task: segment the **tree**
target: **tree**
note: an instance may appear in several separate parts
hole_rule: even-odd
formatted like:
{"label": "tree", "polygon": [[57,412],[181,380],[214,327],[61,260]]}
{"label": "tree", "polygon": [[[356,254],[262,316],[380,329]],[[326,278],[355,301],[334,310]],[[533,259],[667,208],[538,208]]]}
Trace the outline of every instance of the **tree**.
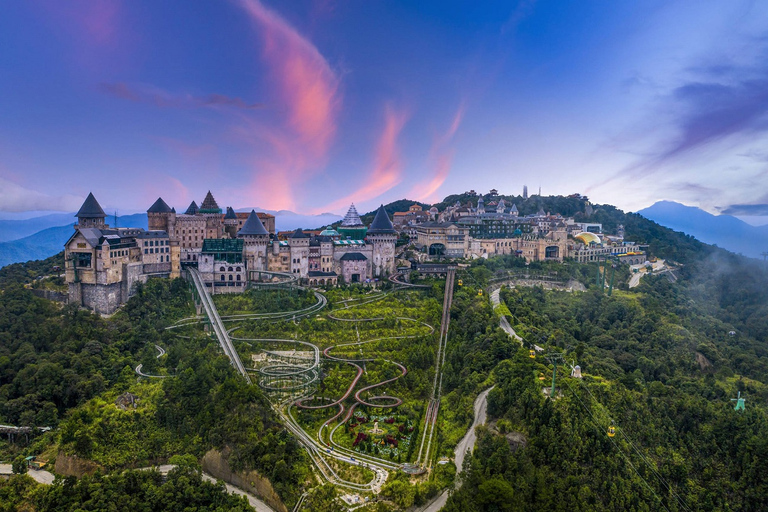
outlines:
{"label": "tree", "polygon": [[12,465],[12,470],[14,474],[23,474],[27,473],[28,469],[27,461],[25,459],[21,454],[13,460]]}

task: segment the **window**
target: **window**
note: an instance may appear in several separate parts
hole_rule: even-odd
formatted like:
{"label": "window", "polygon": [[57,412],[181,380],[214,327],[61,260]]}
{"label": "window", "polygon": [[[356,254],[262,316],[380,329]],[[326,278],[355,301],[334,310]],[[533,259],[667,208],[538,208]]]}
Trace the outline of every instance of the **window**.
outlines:
{"label": "window", "polygon": [[239,267],[236,267],[236,271],[239,272],[241,271],[241,267],[237,266]]}
{"label": "window", "polygon": [[169,262],[169,256],[166,256],[166,262]]}
{"label": "window", "polygon": [[231,275],[229,275],[229,281],[233,281],[233,276]]}
{"label": "window", "polygon": [[228,271],[231,272],[233,271],[233,267],[228,267]]}
{"label": "window", "polygon": [[220,272],[224,272],[225,270],[225,266],[224,268],[223,266],[219,268]]}
{"label": "window", "polygon": [[221,281],[225,281],[225,276],[223,275],[221,275],[220,279]]}
{"label": "window", "polygon": [[238,281],[241,281],[241,275],[238,274],[236,277],[237,282]]}

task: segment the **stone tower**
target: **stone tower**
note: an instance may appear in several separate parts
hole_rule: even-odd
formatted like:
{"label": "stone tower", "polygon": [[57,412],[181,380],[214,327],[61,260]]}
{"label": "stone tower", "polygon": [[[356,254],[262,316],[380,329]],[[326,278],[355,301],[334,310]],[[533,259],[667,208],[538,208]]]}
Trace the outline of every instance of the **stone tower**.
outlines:
{"label": "stone tower", "polygon": [[148,222],[148,230],[162,230],[170,233],[170,229],[173,225],[175,220],[175,213],[160,196],[153,205],[147,210]]}
{"label": "stone tower", "polygon": [[232,207],[227,207],[227,212],[225,216],[223,221],[224,227],[224,231],[228,234],[230,238],[236,238],[238,232],[237,229],[238,220],[237,216]]}
{"label": "stone tower", "polygon": [[244,239],[244,253],[247,270],[267,270],[267,246],[269,239],[269,234],[253,209],[243,226],[236,234],[237,238]]}
{"label": "stone tower", "polygon": [[108,227],[105,223],[106,214],[91,192],[89,194],[76,215],[78,221],[75,228],[93,228],[102,229]]}
{"label": "stone tower", "polygon": [[477,214],[480,215],[485,213],[485,209],[484,200],[482,196],[478,199],[477,208]]}
{"label": "stone tower", "polygon": [[374,277],[382,277],[394,274],[395,270],[395,245],[398,235],[382,204],[377,211],[373,221],[368,229],[366,240],[372,244],[372,269]]}
{"label": "stone tower", "polygon": [[309,270],[308,265],[309,261],[309,247],[310,237],[301,230],[299,227],[289,238],[291,262],[291,272],[299,277],[306,277]]}

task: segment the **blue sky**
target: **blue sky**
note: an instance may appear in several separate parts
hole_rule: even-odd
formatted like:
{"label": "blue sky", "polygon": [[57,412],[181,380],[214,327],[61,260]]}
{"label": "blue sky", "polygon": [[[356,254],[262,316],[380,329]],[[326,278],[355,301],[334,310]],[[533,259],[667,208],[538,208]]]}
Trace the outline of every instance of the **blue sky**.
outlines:
{"label": "blue sky", "polygon": [[4,2],[0,12],[0,213],[76,209],[90,190],[108,210],[143,211],[160,195],[179,210],[211,190],[222,206],[288,209],[302,213],[343,212],[353,200],[362,212],[402,197],[430,202],[470,189],[520,194],[524,184],[548,194],[586,193],[592,200],[634,211],[664,198],[736,215],[768,214],[768,10],[759,2],[670,1],[370,2],[315,0],[282,2],[252,0],[151,2],[121,0],[52,2]]}

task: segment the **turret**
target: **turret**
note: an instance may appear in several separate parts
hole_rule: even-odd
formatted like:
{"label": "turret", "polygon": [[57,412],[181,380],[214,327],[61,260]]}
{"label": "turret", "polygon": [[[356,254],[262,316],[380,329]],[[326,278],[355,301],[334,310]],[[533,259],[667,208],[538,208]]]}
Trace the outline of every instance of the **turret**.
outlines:
{"label": "turret", "polygon": [[223,220],[224,227],[224,231],[228,234],[230,238],[235,238],[237,235],[237,228],[238,220],[237,216],[232,207],[227,207],[227,212]]}
{"label": "turret", "polygon": [[151,207],[147,210],[148,222],[148,230],[160,230],[168,232],[169,230],[169,225],[173,224],[170,220],[172,216],[175,220],[175,214],[169,206],[160,196]]}
{"label": "turret", "polygon": [[89,194],[78,212],[77,212],[76,216],[78,220],[76,228],[104,228],[108,227],[105,223],[106,214],[91,192]]}
{"label": "turret", "polygon": [[[243,226],[236,234],[237,238],[244,239],[244,253],[247,270],[267,270],[267,244],[269,240],[269,234],[254,210],[253,209]],[[230,210],[234,216],[234,211],[230,208]],[[237,220],[235,215],[235,221]]]}
{"label": "turret", "polygon": [[397,240],[397,233],[382,203],[377,211],[373,221],[368,229],[366,240],[373,245],[372,257],[373,273],[374,277],[393,274],[395,270],[395,244]]}

